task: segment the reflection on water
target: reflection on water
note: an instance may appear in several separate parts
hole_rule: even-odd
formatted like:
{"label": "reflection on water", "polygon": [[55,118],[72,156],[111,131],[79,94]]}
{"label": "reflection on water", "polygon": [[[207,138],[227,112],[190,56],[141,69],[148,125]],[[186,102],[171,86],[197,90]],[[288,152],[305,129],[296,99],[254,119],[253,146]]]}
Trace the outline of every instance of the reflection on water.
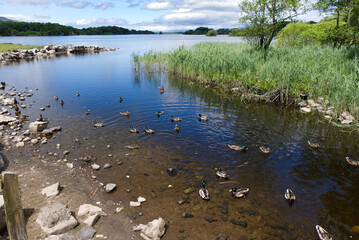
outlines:
{"label": "reflection on water", "polygon": [[[218,90],[162,73],[151,74],[132,71],[129,55],[137,48],[122,39],[121,44],[132,46],[123,51],[107,52],[96,55],[84,55],[5,67],[0,69],[0,73],[10,85],[16,86],[19,91],[29,88],[39,88],[32,98],[26,99],[26,105],[34,101],[32,106],[22,111],[33,119],[40,113],[39,109],[47,104],[52,105],[42,114],[50,119],[51,126],[61,125],[65,129],[45,146],[45,151],[56,152],[56,143],[61,143],[64,149],[71,149],[70,160],[89,154],[97,157],[96,162],[100,164],[111,163],[112,167],[92,173],[103,183],[114,182],[119,186],[114,193],[105,196],[115,202],[123,200],[124,205],[140,196],[146,197],[147,201],[138,208],[128,208],[125,212],[140,224],[161,216],[169,225],[164,239],[211,239],[219,235],[227,235],[232,239],[317,239],[314,225],[319,224],[334,234],[335,239],[359,239],[350,229],[359,223],[359,186],[359,169],[346,164],[345,156],[358,157],[358,135],[346,133],[314,116],[300,114],[296,109],[282,109],[276,106],[240,103],[238,97],[219,94]],[[250,187],[250,193],[244,199],[233,199],[228,191],[232,187]],[[206,183],[211,195],[210,201],[205,202],[197,195],[203,179]],[[284,198],[284,192],[289,187],[296,193],[297,201],[290,207]],[[215,167],[225,169],[230,176],[228,181],[216,179]],[[246,152],[237,152],[228,148],[227,144],[245,145],[250,149]],[[92,128],[91,121],[104,122],[105,128]],[[128,150],[123,147],[129,144],[140,144],[139,150]],[[270,146],[271,154],[265,154],[259,150],[259,146]],[[321,148],[313,149],[307,144],[308,140],[319,143]],[[177,171],[176,176],[168,176],[167,167],[174,167]],[[145,126],[155,130],[155,134],[145,134],[142,130]],[[53,98],[54,94],[65,101],[63,108]],[[130,125],[141,130],[138,134],[129,134]],[[111,41],[98,45],[118,47],[111,37]],[[198,114],[209,116],[209,121],[198,121]],[[170,122],[171,115],[183,119],[180,123]],[[194,218],[182,218],[183,212],[193,214]],[[122,111],[131,111],[130,117],[120,116]],[[173,128],[176,123],[182,128],[178,134]],[[156,111],[164,111],[163,116],[157,117]],[[164,86],[164,93],[160,94],[158,86]],[[191,186],[195,192],[185,195],[184,190],[192,191]],[[90,115],[84,115],[87,109],[91,110]],[[75,137],[81,140],[79,144],[74,142]],[[178,200],[187,200],[180,206]],[[119,103],[120,95],[125,99]],[[75,96],[77,92],[81,93],[80,97]],[[140,211],[144,216],[137,216]]]}

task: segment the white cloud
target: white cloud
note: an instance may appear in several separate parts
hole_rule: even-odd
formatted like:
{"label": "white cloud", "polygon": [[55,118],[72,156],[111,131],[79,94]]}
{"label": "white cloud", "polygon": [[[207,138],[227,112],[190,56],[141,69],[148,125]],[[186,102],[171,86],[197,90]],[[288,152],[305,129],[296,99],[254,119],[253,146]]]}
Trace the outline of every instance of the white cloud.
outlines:
{"label": "white cloud", "polygon": [[50,1],[48,0],[5,0],[6,2],[14,4],[27,5],[46,5],[50,3]]}
{"label": "white cloud", "polygon": [[76,21],[75,25],[79,27],[85,27],[104,26],[127,26],[128,24],[126,20],[117,18],[106,19],[102,18],[88,18],[86,19],[80,19]]}
{"label": "white cloud", "polygon": [[35,15],[33,16],[37,19],[51,19],[51,16],[47,15]]}
{"label": "white cloud", "polygon": [[174,7],[171,2],[167,1],[156,1],[158,2],[153,2],[145,4],[142,8],[142,9],[151,10],[166,10],[174,8]]}
{"label": "white cloud", "polygon": [[59,6],[68,7],[73,8],[82,9],[90,5],[91,3],[87,1],[79,0],[72,1],[64,0],[55,0],[55,4]]}
{"label": "white cloud", "polygon": [[104,10],[110,8],[114,8],[114,4],[111,2],[98,2],[95,6],[96,9],[100,9]]}
{"label": "white cloud", "polygon": [[13,20],[19,21],[30,22],[39,22],[34,18],[28,17],[24,15],[20,14],[0,14],[0,16]]}

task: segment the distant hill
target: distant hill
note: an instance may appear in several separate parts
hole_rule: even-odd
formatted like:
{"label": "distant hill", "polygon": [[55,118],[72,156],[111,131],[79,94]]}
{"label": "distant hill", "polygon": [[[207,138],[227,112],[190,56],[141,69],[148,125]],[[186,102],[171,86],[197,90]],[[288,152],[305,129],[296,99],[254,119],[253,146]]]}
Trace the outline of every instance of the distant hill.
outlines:
{"label": "distant hill", "polygon": [[4,17],[3,17],[0,16],[0,22],[13,21],[15,21]]}
{"label": "distant hill", "polygon": [[109,26],[86,28],[80,29],[69,26],[66,26],[55,23],[49,23],[27,22],[4,21],[6,22],[0,22],[0,36],[57,36],[80,35],[116,35],[139,34],[153,34],[155,33],[147,30],[130,30],[125,28],[114,26]]}

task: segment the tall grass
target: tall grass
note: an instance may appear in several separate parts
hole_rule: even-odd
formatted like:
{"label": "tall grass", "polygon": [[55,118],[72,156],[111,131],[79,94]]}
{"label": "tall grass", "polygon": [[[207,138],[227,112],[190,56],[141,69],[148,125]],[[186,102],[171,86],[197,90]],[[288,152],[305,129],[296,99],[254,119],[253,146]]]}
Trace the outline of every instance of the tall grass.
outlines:
{"label": "tall grass", "polygon": [[260,51],[252,49],[249,45],[243,44],[215,43],[200,43],[191,48],[187,48],[182,46],[175,50],[167,53],[160,53],[151,51],[142,56],[136,56],[135,62],[140,63],[147,71],[154,71],[166,69],[175,73],[202,81],[230,87],[238,87],[243,91],[260,94],[276,91],[281,93],[281,101],[288,104],[291,97],[297,97],[301,91],[308,91],[310,98],[321,96],[330,100],[330,104],[339,112],[346,110],[359,117],[359,49],[334,49],[328,46],[284,47],[274,47],[267,51]]}

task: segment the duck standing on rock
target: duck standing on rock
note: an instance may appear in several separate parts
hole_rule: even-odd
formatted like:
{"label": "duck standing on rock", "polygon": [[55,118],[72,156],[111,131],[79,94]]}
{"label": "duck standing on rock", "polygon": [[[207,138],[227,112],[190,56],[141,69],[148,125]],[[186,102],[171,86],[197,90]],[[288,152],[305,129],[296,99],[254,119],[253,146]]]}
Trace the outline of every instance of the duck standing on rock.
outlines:
{"label": "duck standing on rock", "polygon": [[249,192],[249,188],[241,188],[237,190],[234,186],[233,188],[228,191],[231,192],[233,197],[235,198],[239,198],[244,197],[245,199],[245,195]]}
{"label": "duck standing on rock", "polygon": [[205,187],[205,183],[206,185],[205,181],[202,181],[202,187],[199,191],[199,193],[200,197],[206,200],[209,200],[209,192]]}
{"label": "duck standing on rock", "polygon": [[286,200],[287,199],[289,202],[290,203],[291,203],[295,201],[296,197],[291,189],[288,188],[286,191],[284,196]]}
{"label": "duck standing on rock", "polygon": [[139,133],[139,130],[135,128],[133,128],[130,124],[130,132],[133,133]]}
{"label": "duck standing on rock", "polygon": [[102,123],[98,123],[95,121],[93,121],[93,125],[95,128],[100,127],[104,127],[104,124]]}
{"label": "duck standing on rock", "polygon": [[357,161],[353,160],[348,157],[346,157],[347,162],[351,165],[354,166],[359,167],[359,161]]}
{"label": "duck standing on rock", "polygon": [[329,233],[325,229],[318,225],[316,225],[316,229],[320,239],[323,240],[333,240],[333,235]]}
{"label": "duck standing on rock", "polygon": [[198,118],[200,122],[201,121],[207,121],[210,119],[206,116],[202,116],[200,113]]}
{"label": "duck standing on rock", "polygon": [[220,168],[214,168],[217,170],[216,175],[217,176],[220,178],[228,179],[228,174]]}
{"label": "duck standing on rock", "polygon": [[47,122],[48,120],[48,119],[43,117],[41,113],[38,119],[37,117],[37,121],[43,122]]}
{"label": "duck standing on rock", "polygon": [[319,148],[320,145],[316,143],[314,143],[310,141],[308,141],[308,143],[311,147],[316,149]]}
{"label": "duck standing on rock", "polygon": [[233,150],[238,151],[247,151],[248,149],[245,145],[243,146],[233,145],[229,145],[227,146]]}

